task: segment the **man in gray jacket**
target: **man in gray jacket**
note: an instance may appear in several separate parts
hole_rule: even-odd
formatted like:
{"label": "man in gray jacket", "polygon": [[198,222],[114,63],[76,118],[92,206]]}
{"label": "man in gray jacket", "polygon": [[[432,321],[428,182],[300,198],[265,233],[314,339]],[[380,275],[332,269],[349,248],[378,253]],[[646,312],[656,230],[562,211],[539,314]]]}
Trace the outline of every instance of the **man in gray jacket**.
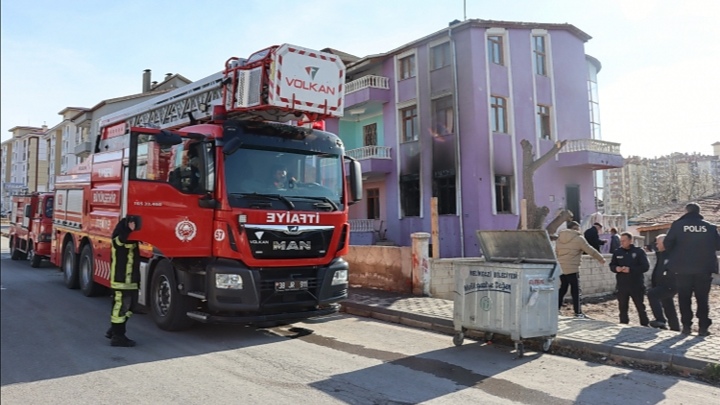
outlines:
{"label": "man in gray jacket", "polygon": [[562,307],[563,301],[569,287],[571,288],[571,294],[573,301],[573,307],[576,318],[585,318],[585,316],[581,311],[580,305],[579,270],[583,252],[592,256],[602,264],[605,264],[605,260],[601,254],[589,244],[580,231],[580,224],[572,220],[568,225],[567,229],[559,232],[555,247],[557,257],[562,273],[560,277],[561,283],[559,294],[559,308]]}

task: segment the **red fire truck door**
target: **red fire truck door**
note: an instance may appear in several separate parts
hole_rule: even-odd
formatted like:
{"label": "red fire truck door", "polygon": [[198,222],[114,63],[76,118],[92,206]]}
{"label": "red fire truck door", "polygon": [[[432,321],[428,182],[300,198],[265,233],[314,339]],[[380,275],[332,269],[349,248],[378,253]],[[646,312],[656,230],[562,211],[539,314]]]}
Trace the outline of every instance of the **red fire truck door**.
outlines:
{"label": "red fire truck door", "polygon": [[211,257],[213,226],[213,207],[206,202],[214,197],[214,161],[211,145],[199,136],[189,137],[154,129],[134,128],[130,138],[130,145],[124,191],[124,207],[127,215],[139,218],[140,228],[132,235],[139,240],[151,244],[164,255],[170,257]]}

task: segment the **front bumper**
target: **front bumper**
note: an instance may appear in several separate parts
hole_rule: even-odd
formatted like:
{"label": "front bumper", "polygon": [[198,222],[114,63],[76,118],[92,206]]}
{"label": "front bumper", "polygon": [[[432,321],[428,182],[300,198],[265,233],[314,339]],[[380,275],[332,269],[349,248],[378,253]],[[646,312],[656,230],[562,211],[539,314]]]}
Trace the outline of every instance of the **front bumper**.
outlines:
{"label": "front bumper", "polygon": [[[208,313],[204,318],[200,314],[190,315],[195,319],[208,322],[221,322],[242,323],[266,321],[296,320],[336,313],[340,307],[337,303],[347,298],[348,282],[332,285],[333,277],[336,271],[349,269],[348,263],[344,259],[337,258],[326,267],[249,269],[237,261],[220,259],[208,265],[206,269],[206,293]],[[243,289],[220,289],[215,286],[216,274],[234,274],[242,278]],[[288,291],[276,291],[276,282],[300,281],[307,281],[307,289]]]}

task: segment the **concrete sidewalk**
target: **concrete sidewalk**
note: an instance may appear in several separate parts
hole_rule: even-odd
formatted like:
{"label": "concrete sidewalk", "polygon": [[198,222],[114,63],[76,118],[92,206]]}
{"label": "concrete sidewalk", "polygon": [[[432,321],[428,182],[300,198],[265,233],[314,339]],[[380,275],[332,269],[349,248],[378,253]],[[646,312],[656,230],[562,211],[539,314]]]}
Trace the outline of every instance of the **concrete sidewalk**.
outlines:
{"label": "concrete sidewalk", "polygon": [[[694,374],[703,372],[709,365],[720,366],[720,338],[717,334],[706,337],[691,335],[687,336],[676,332],[637,326],[631,326],[589,319],[578,319],[560,316],[557,336],[550,351],[561,348],[579,350],[604,357],[674,368],[690,372]],[[370,289],[350,288],[349,297],[342,305],[346,313],[432,330],[450,335],[454,334],[453,321],[453,301],[435,298],[411,296]],[[452,345],[452,339],[449,335],[447,344]]]}

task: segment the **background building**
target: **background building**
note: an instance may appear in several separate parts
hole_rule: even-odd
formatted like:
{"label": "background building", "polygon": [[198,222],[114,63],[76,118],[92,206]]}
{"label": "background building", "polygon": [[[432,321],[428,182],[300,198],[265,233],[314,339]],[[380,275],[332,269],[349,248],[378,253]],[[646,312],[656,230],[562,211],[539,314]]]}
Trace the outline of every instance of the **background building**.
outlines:
{"label": "background building", "polygon": [[351,208],[351,243],[369,244],[385,238],[399,245],[410,245],[410,233],[430,230],[431,197],[438,197],[441,253],[442,257],[477,256],[479,252],[475,231],[479,229],[514,229],[518,227],[523,188],[523,162],[521,140],[527,140],[532,145],[535,159],[550,150],[557,141],[567,140],[567,144],[557,156],[544,164],[534,175],[536,204],[550,208],[549,220],[561,209],[569,209],[580,219],[595,212],[602,182],[596,183],[595,171],[623,165],[618,144],[600,141],[597,90],[598,61],[584,54],[584,44],[590,37],[572,25],[474,20],[453,23],[447,28],[385,53],[365,57],[348,64],[344,119],[328,123],[328,130],[339,133],[351,155],[360,160],[365,180],[365,200]]}
{"label": "background building", "polygon": [[714,155],[690,154],[675,153],[671,155],[650,159],[635,157],[627,158],[623,167],[608,170],[606,179],[609,192],[606,202],[606,212],[610,214],[623,214],[632,217],[648,211],[666,207],[673,204],[689,201],[720,193],[720,142],[714,144]]}

